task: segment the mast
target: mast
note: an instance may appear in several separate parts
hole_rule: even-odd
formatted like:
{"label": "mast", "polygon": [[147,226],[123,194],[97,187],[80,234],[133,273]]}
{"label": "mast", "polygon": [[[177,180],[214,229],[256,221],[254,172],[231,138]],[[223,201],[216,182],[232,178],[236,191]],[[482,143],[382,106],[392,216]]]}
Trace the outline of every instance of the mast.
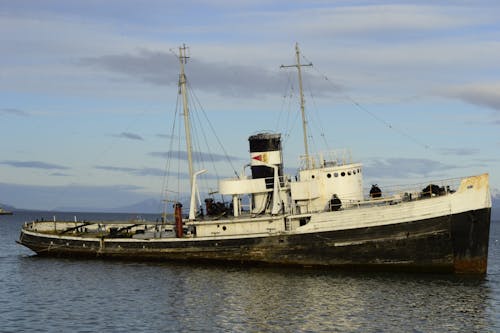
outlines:
{"label": "mast", "polygon": [[307,130],[307,119],[305,113],[305,101],[303,93],[302,75],[301,70],[301,66],[312,66],[312,63],[306,64],[300,64],[300,52],[299,47],[297,42],[295,46],[296,52],[296,65],[288,65],[286,66],[282,64],[280,68],[297,67],[299,84],[300,100],[301,114],[302,118],[303,136],[306,165],[306,168],[309,169],[310,167],[309,151],[308,147]]}
{"label": "mast", "polygon": [[186,91],[186,77],[184,67],[185,63],[187,63],[187,59],[189,58],[186,54],[187,47],[183,43],[183,46],[179,47],[179,51],[180,71],[179,84],[181,93],[183,100],[183,110],[185,130],[186,140],[187,155],[188,159],[189,172],[189,176],[191,187],[192,187],[194,171],[193,171],[192,148],[190,129],[189,114],[188,99]]}

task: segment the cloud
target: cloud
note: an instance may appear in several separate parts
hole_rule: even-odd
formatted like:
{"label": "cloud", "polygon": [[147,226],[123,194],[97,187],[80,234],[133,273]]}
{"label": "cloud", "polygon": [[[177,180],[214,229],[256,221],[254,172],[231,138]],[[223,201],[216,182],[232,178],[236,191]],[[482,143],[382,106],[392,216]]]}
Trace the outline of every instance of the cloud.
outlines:
{"label": "cloud", "polygon": [[67,177],[72,175],[70,175],[65,173],[57,172],[53,172],[55,173],[51,173],[50,176],[61,177]]}
{"label": "cloud", "polygon": [[156,134],[157,137],[169,139],[175,139],[178,137],[173,135],[167,134]]}
{"label": "cloud", "polygon": [[125,167],[105,166],[94,166],[95,169],[102,170],[110,171],[121,172],[127,173],[136,176],[163,176],[165,175],[165,171],[160,169],[152,168],[133,168]]}
{"label": "cloud", "polygon": [[[259,95],[283,93],[283,82],[286,82],[287,73],[283,71],[271,71],[261,67],[249,65],[237,65],[225,63],[205,62],[192,57],[188,63],[187,74],[189,82],[193,82],[198,90],[224,95],[252,97]],[[134,54],[105,55],[97,57],[88,57],[80,60],[80,65],[102,68],[108,71],[134,77],[156,85],[177,85],[179,76],[179,62],[176,56],[172,54],[158,51],[141,50]],[[304,80],[310,82],[311,88],[318,95],[330,94],[343,89],[341,85],[327,81],[322,77],[308,73],[303,73]]]}
{"label": "cloud", "polygon": [[444,155],[451,155],[466,156],[475,155],[480,153],[480,149],[474,148],[467,148],[462,147],[458,148],[442,148],[438,150]]}
{"label": "cloud", "polygon": [[4,109],[0,109],[0,115],[4,114],[5,115],[24,116],[28,116],[29,114],[29,113],[23,110],[18,109],[14,108],[2,108]]}
{"label": "cloud", "polygon": [[135,140],[143,141],[143,139],[140,135],[128,132],[122,132],[122,133],[114,135],[116,137],[120,138],[124,138],[128,139]]}
{"label": "cloud", "polygon": [[[120,172],[125,173],[136,176],[153,176],[157,177],[170,176],[182,179],[189,179],[189,176],[187,172],[171,172],[173,171],[168,172],[164,170],[153,168],[130,168],[126,167],[104,166],[94,166],[95,169],[116,172]],[[219,177],[215,174],[210,173],[206,173],[199,177],[207,179],[219,179]]]}
{"label": "cloud", "polygon": [[138,186],[130,185],[122,185],[100,186],[82,185],[76,184],[60,186],[28,185],[6,183],[0,183],[2,190],[9,194],[9,203],[19,208],[50,210],[60,206],[73,207],[82,207],[107,208],[130,204],[149,198],[153,195],[157,196],[157,194],[151,193],[143,193],[143,188]]}
{"label": "cloud", "polygon": [[[281,32],[287,27],[301,37],[311,37],[304,40],[329,38],[331,36],[344,36],[360,38],[384,35],[388,37],[401,36],[409,36],[411,32],[416,32],[420,35],[424,32],[429,32],[441,30],[464,28],[473,25],[494,22],[494,15],[486,11],[475,10],[469,6],[451,6],[420,3],[417,5],[413,4],[385,4],[379,2],[375,4],[357,5],[322,6],[318,4],[292,10],[276,11],[267,11],[263,10],[251,12],[248,18],[260,23],[255,29],[261,31],[268,29],[270,34]],[[274,30],[269,29],[274,26]]]}
{"label": "cloud", "polygon": [[13,167],[22,168],[44,169],[47,170],[68,170],[69,168],[64,166],[37,161],[14,161],[8,160],[6,161],[0,161],[0,164],[8,165]]}
{"label": "cloud", "polygon": [[389,158],[387,159],[374,159],[372,160],[364,166],[364,172],[367,177],[376,178],[406,178],[416,176],[422,176],[426,177],[434,173],[448,170],[456,168],[456,167],[442,163],[438,161],[427,159],[399,158]]}
{"label": "cloud", "polygon": [[[211,161],[216,162],[232,160],[233,161],[239,161],[243,160],[243,158],[232,156],[220,154],[199,152],[193,152],[193,159],[196,161]],[[149,153],[150,156],[164,158],[164,159],[173,158],[178,160],[182,160],[187,161],[187,151],[169,151],[167,152],[153,152]]]}
{"label": "cloud", "polygon": [[442,89],[437,93],[445,97],[455,98],[467,103],[479,106],[486,107],[499,111],[500,111],[500,82],[494,82],[489,84],[485,83],[472,84]]}

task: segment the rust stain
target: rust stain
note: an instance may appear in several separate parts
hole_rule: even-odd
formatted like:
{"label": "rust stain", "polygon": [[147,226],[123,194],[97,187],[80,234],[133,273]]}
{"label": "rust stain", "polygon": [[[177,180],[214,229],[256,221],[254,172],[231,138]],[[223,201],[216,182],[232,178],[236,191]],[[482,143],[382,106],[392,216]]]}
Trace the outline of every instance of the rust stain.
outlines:
{"label": "rust stain", "polygon": [[486,173],[481,175],[469,177],[465,179],[462,180],[460,186],[458,190],[460,192],[465,191],[468,189],[472,188],[476,190],[480,189],[486,186],[487,188],[489,185],[489,175]]}
{"label": "rust stain", "polygon": [[454,265],[455,273],[460,274],[486,274],[487,270],[487,258],[459,259],[455,258]]}

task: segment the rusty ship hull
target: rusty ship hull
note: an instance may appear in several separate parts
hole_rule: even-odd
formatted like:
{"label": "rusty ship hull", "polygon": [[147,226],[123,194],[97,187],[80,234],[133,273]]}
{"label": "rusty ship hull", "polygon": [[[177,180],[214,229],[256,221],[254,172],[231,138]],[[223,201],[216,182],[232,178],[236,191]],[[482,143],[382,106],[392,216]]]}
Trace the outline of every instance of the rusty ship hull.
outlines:
{"label": "rusty ship hull", "polygon": [[456,214],[415,221],[379,226],[342,230],[268,236],[205,239],[189,238],[180,240],[176,238],[155,239],[113,238],[91,238],[45,234],[23,230],[19,242],[42,256],[96,258],[109,259],[169,261],[173,260],[190,261],[206,261],[279,265],[311,266],[361,270],[388,270],[469,274],[486,274],[487,265],[490,215],[490,207]]}

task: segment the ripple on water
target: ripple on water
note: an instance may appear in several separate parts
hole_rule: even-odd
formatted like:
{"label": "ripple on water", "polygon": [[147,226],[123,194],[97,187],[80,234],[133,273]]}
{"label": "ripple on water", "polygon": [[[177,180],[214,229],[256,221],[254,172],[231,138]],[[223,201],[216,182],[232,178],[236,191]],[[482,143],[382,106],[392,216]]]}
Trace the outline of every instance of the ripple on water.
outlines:
{"label": "ripple on water", "polygon": [[[6,332],[32,331],[43,332],[114,332],[121,331],[208,332],[410,332],[500,332],[500,244],[494,241],[490,243],[489,274],[481,280],[450,276],[378,273],[367,274],[312,270],[226,266],[203,266],[195,265],[93,261],[43,258],[28,256],[29,252],[14,243],[18,229],[0,224],[0,330]],[[499,239],[499,227],[492,234],[492,239]]]}

